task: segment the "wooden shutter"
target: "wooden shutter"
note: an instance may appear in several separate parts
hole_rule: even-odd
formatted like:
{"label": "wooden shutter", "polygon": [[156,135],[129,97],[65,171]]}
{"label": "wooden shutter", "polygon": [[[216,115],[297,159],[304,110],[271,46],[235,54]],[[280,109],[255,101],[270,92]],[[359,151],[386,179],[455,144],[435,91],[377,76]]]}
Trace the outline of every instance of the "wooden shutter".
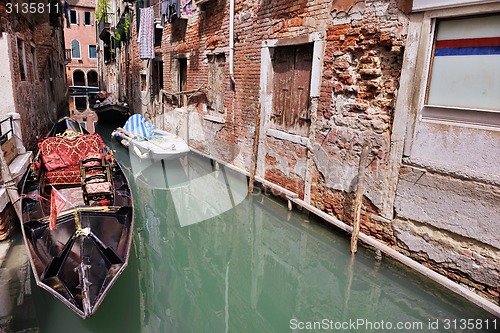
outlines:
{"label": "wooden shutter", "polygon": [[277,47],[274,52],[273,67],[274,74],[273,83],[273,108],[271,117],[273,122],[278,129],[301,135],[307,135],[309,115],[310,83],[311,77],[313,44],[303,44],[281,47]]}

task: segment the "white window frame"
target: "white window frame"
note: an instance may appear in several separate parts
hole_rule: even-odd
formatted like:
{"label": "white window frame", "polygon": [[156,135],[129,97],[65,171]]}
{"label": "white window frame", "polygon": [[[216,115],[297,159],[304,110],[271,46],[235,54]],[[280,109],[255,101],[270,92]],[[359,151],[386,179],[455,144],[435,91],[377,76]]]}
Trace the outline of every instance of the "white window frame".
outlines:
{"label": "white window frame", "polygon": [[81,69],[77,69],[72,72],[72,82],[73,86],[78,86],[75,83],[75,78],[74,80],[75,73],[79,72],[83,73],[84,83],[83,87],[84,86],[87,86],[87,77],[86,73],[82,70]]}
{"label": "white window frame", "polygon": [[[71,25],[78,25],[79,23],[79,19],[78,10],[74,9],[69,9],[69,20]],[[73,23],[71,17],[71,12],[75,12],[76,21],[77,22]]]}
{"label": "white window frame", "polygon": [[[75,39],[70,42],[71,58],[72,59],[82,59],[82,53],[81,44],[79,40]],[[80,55],[79,57],[75,57],[73,54],[73,45],[72,45],[74,41],[78,42],[79,54]]]}
{"label": "white window frame", "polygon": [[425,63],[423,69],[424,74],[420,85],[419,98],[419,108],[418,118],[420,121],[467,127],[482,128],[494,130],[500,130],[500,111],[469,108],[451,107],[443,107],[426,104],[430,82],[430,76],[432,72],[432,60],[434,43],[436,36],[435,31],[438,20],[457,17],[462,17],[464,18],[497,13],[500,14],[500,4],[486,4],[478,6],[458,7],[436,10],[432,10],[424,13],[424,21],[429,23],[425,27],[427,31],[422,30],[421,38],[425,40],[420,44],[425,53]]}
{"label": "white window frame", "polygon": [[[88,58],[91,59],[97,59],[97,45],[93,44],[89,45],[88,46]],[[90,49],[92,45],[95,49],[95,57],[91,57],[90,50]]]}
{"label": "white window frame", "polygon": [[[83,11],[83,16],[82,14],[83,20],[83,24],[86,26],[93,26],[94,24],[94,13],[91,11]],[[89,13],[90,15],[90,23],[88,24],[85,23],[85,17],[86,13]]]}

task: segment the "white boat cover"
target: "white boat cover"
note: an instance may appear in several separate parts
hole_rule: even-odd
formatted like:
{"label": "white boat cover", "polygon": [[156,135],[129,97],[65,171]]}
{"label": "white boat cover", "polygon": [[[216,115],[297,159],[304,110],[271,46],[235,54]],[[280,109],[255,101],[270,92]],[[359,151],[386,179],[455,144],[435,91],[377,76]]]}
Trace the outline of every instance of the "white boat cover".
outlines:
{"label": "white boat cover", "polygon": [[134,114],[128,119],[123,128],[127,131],[140,138],[151,138],[154,134],[155,126],[148,122],[142,115],[138,114]]}

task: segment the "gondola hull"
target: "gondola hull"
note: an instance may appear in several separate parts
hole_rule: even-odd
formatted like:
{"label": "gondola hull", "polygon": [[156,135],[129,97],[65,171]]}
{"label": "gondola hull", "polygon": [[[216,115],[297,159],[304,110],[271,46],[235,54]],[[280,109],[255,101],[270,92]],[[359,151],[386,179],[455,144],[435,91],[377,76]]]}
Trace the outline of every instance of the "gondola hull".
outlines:
{"label": "gondola hull", "polygon": [[[131,246],[133,227],[133,199],[127,178],[119,164],[112,160],[110,170],[113,193],[112,201],[103,201],[89,204],[84,202],[81,184],[59,184],[55,186],[47,184],[47,171],[43,166],[30,168],[25,176],[22,188],[22,232],[37,285],[51,293],[84,319],[93,315],[116,280],[127,266]],[[56,191],[66,200],[64,208],[58,212],[55,227],[51,230],[49,221],[52,210],[51,191]]]}

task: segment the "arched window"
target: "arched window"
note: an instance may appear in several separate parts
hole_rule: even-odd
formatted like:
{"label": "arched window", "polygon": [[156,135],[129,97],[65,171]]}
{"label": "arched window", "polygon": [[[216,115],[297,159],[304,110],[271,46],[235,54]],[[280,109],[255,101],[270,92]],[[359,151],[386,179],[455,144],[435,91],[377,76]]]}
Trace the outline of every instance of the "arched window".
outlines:
{"label": "arched window", "polygon": [[89,86],[94,87],[98,87],[98,75],[96,71],[92,70],[91,70],[87,72],[88,87]]}
{"label": "arched window", "polygon": [[71,58],[74,59],[80,59],[81,57],[80,47],[80,43],[78,40],[74,40],[72,41],[71,42]]}
{"label": "arched window", "polygon": [[75,70],[73,73],[73,85],[76,86],[86,86],[85,75],[83,71],[79,70]]}

